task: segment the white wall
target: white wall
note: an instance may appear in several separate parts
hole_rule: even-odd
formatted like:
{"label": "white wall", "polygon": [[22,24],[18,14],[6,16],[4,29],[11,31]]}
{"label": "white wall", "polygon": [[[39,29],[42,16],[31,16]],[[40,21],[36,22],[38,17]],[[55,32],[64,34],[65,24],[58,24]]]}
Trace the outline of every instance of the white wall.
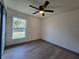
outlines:
{"label": "white wall", "polygon": [[42,25],[42,38],[47,41],[60,46],[73,51],[79,53],[79,10],[73,10],[75,11],[65,12],[67,13],[62,13],[57,15],[57,14],[53,16],[53,15],[49,17],[44,19],[41,21],[42,23],[41,27]]}
{"label": "white wall", "polygon": [[[7,10],[7,15],[8,13],[7,18],[7,32],[6,37],[7,35],[6,40],[6,45],[10,45],[18,43],[25,42],[33,40],[40,39],[40,19],[36,17],[24,14],[16,11],[9,8]],[[12,17],[14,16],[19,17],[25,19],[26,19],[27,23],[26,28],[27,26],[26,33],[26,38],[22,39],[18,39],[14,40],[12,38],[12,19],[13,21]]]}

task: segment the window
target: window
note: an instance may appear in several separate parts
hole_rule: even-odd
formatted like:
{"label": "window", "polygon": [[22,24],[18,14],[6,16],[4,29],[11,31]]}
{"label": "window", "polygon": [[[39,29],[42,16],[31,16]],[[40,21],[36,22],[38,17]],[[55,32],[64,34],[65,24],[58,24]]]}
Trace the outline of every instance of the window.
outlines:
{"label": "window", "polygon": [[26,20],[21,18],[15,17],[13,17],[13,26],[12,30],[13,28],[12,33],[12,39],[21,39],[26,37]]}

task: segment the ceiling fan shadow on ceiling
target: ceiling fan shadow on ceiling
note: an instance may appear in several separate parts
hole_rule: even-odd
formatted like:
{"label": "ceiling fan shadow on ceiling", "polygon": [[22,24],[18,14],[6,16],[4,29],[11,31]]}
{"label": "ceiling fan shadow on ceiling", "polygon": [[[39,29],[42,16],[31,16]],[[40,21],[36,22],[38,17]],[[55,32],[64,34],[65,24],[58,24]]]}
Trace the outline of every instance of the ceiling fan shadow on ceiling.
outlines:
{"label": "ceiling fan shadow on ceiling", "polygon": [[40,5],[39,7],[36,7],[32,5],[29,5],[29,7],[31,7],[39,11],[34,12],[33,14],[39,13],[43,16],[45,16],[45,12],[54,12],[54,10],[45,10],[45,9],[48,5],[50,2],[49,1],[45,1],[44,5]]}

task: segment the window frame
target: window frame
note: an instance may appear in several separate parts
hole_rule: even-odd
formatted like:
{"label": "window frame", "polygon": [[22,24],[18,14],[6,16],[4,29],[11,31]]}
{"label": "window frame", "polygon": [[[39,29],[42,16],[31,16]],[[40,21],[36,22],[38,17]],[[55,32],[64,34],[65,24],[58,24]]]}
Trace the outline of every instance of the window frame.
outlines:
{"label": "window frame", "polygon": [[[15,16],[12,17],[12,26],[11,24],[12,28],[12,34],[11,39],[14,40],[25,39],[26,38],[26,34],[27,30],[26,31],[27,27],[27,20],[21,17]],[[24,30],[25,34],[25,37],[23,38],[19,38],[13,39],[13,25],[14,19],[13,18],[17,18],[21,20],[24,20],[25,21],[25,25],[26,27],[25,28],[25,32]]]}

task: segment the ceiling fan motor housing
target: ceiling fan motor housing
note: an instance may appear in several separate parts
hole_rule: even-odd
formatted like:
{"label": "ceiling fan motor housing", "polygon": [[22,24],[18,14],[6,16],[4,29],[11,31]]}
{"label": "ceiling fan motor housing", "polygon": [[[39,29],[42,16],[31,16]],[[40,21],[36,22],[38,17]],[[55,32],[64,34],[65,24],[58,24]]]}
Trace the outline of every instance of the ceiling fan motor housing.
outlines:
{"label": "ceiling fan motor housing", "polygon": [[39,6],[39,10],[44,10],[44,8],[41,4],[41,6]]}

